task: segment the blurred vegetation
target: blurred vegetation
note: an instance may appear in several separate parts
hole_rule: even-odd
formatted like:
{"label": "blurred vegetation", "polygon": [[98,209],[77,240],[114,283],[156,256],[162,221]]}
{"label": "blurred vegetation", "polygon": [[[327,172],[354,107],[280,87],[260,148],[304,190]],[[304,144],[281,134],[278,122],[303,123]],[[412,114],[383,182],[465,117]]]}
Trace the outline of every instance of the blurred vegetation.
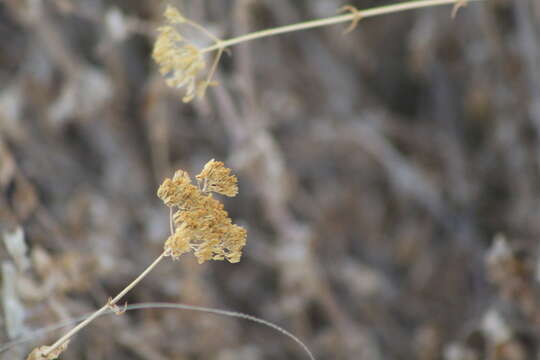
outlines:
{"label": "blurred vegetation", "polygon": [[[343,36],[344,25],[289,34],[239,45],[224,55],[215,78],[221,85],[209,88],[204,99],[183,105],[180,93],[168,88],[151,59],[152,46],[167,3],[159,1],[89,0],[3,0],[0,5],[0,234],[1,284],[0,342],[7,342],[31,331],[99,308],[160,254],[169,230],[168,213],[155,194],[160,182],[180,167],[194,174],[211,158],[223,161],[238,175],[241,193],[224,203],[234,222],[248,229],[248,241],[241,263],[198,263],[191,257],[163,263],[125,299],[129,302],[170,301],[242,311],[277,323],[304,340],[319,359],[521,360],[538,358],[540,334],[540,201],[540,2],[495,0],[466,5],[452,20],[450,7],[427,9],[362,20],[355,30]],[[256,324],[207,314],[148,308],[98,320],[79,334],[61,359],[217,359],[221,360],[304,359],[306,355],[292,341]],[[344,4],[334,0],[252,0],[170,2],[223,39],[257,30],[332,15]],[[61,334],[55,332],[0,354],[5,359],[24,359],[32,347],[52,342]],[[356,0],[350,4],[362,9],[392,1]]]}

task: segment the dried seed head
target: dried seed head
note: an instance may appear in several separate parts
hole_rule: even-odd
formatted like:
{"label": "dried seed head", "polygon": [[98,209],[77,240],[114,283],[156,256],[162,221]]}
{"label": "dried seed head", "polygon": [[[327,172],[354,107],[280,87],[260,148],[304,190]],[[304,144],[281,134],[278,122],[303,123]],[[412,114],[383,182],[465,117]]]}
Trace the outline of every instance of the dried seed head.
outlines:
{"label": "dried seed head", "polygon": [[211,191],[231,197],[237,196],[238,191],[237,180],[236,176],[230,174],[230,170],[224,166],[223,162],[218,162],[213,159],[207,163],[200,174],[196,176],[197,180],[203,183],[203,192]]}
{"label": "dried seed head", "polygon": [[227,260],[232,263],[240,261],[242,250],[246,243],[246,230],[239,226],[232,223],[222,203],[213,197],[210,191],[218,192],[230,196],[236,195],[238,191],[236,177],[230,174],[230,169],[224,167],[223,163],[212,160],[205,165],[202,172],[197,176],[197,180],[203,182],[204,186],[202,191],[191,183],[189,175],[183,171],[177,171],[172,179],[166,179],[158,190],[158,195],[166,205],[176,210],[173,214],[174,231],[165,242],[165,252],[175,259],[181,255],[192,250],[200,263],[209,260]]}
{"label": "dried seed head", "polygon": [[190,245],[189,238],[186,233],[186,232],[179,229],[166,240],[165,244],[165,248],[168,252],[168,256],[169,255],[176,259],[181,255],[190,251],[191,249]]}
{"label": "dried seed head", "polygon": [[180,170],[176,171],[172,179],[166,178],[158,189],[157,195],[167,206],[171,207],[175,206],[184,208],[192,206],[198,200],[194,199],[198,196],[198,191],[197,187],[191,184],[191,180],[188,173]]}
{"label": "dried seed head", "polygon": [[202,52],[196,47],[188,43],[176,29],[175,25],[186,23],[191,24],[177,9],[169,5],[164,13],[167,20],[167,25],[158,28],[158,36],[155,43],[153,53],[153,58],[159,66],[159,70],[161,74],[167,77],[167,85],[178,88],[185,87],[187,92],[183,98],[183,102],[189,102],[196,96],[202,96],[207,88],[210,84],[208,80],[200,77],[206,66]]}
{"label": "dried seed head", "polygon": [[235,263],[240,261],[241,253],[242,248],[244,247],[246,243],[247,231],[243,228],[237,225],[232,224],[223,242],[223,253],[226,259],[231,263]]}

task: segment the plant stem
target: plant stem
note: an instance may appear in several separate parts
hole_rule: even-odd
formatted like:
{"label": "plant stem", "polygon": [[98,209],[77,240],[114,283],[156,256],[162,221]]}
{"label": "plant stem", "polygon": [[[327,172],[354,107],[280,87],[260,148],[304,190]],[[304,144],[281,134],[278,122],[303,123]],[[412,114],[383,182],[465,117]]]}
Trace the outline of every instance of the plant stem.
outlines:
{"label": "plant stem", "polygon": [[114,305],[144,278],[152,269],[156,267],[161,260],[166,256],[164,251],[156,260],[145,269],[142,273],[111,300],[107,302],[104,306],[99,309],[83,321],[73,328],[53,344],[50,347],[43,355],[46,356],[48,355],[67,341],[92,321],[106,311],[113,305]]}
{"label": "plant stem", "polygon": [[[227,40],[218,41],[213,45],[201,50],[202,53],[210,52],[219,49],[221,49],[241,43],[256,39],[292,32],[352,21],[359,18],[365,18],[408,10],[436,6],[464,3],[464,0],[418,0],[416,1],[411,1],[377,7],[350,13],[350,14],[341,15],[298,23],[259,31],[251,33]],[[483,1],[481,0],[465,0],[465,3],[469,1]]]}

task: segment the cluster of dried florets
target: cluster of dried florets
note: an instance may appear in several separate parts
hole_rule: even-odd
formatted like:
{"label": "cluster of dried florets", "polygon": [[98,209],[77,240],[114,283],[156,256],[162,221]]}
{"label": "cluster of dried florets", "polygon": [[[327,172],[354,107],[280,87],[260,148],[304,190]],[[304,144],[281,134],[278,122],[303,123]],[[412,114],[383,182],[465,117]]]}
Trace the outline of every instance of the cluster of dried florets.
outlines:
{"label": "cluster of dried florets", "polygon": [[165,250],[167,254],[175,258],[192,250],[200,263],[209,260],[227,260],[232,263],[240,262],[242,248],[246,242],[246,230],[238,225],[233,224],[221,202],[214,198],[211,192],[233,197],[238,193],[237,178],[230,174],[230,169],[226,168],[222,162],[211,160],[205,166],[202,172],[196,176],[198,186],[193,185],[187,172],[180,170],[175,173],[172,179],[167,178],[158,189],[157,195],[169,207],[173,210],[173,231],[165,243]]}
{"label": "cluster of dried florets", "polygon": [[158,28],[158,35],[153,52],[153,58],[159,64],[161,74],[168,77],[166,82],[169,86],[178,88],[186,86],[187,92],[182,101],[188,102],[198,95],[202,95],[207,85],[205,81],[200,79],[199,74],[206,66],[204,59],[201,53],[195,46],[188,44],[182,36],[177,30],[175,26],[183,23],[187,23],[187,19],[182,16],[179,11],[169,5],[164,13],[167,20],[167,24]]}
{"label": "cluster of dried florets", "polygon": [[[159,72],[167,78],[166,82],[169,86],[177,88],[185,87],[187,91],[182,101],[187,102],[192,100],[196,97],[202,97],[208,86],[212,85],[211,78],[213,70],[206,76],[203,75],[206,64],[202,51],[195,46],[188,43],[182,35],[178,31],[177,27],[183,24],[191,26],[196,28],[211,38],[215,43],[220,41],[199,25],[187,19],[174,7],[168,6],[164,14],[167,21],[165,25],[158,28],[158,36],[155,43],[153,53],[153,58],[159,66]],[[218,61],[221,51],[219,51],[214,62]],[[212,65],[212,70],[216,67]]]}

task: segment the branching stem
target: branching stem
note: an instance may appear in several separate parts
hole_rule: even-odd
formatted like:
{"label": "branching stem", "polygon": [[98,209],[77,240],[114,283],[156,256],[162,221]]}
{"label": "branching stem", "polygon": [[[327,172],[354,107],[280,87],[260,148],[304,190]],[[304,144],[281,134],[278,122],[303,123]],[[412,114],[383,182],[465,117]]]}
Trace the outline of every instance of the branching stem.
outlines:
{"label": "branching stem", "polygon": [[[374,17],[380,15],[427,7],[456,4],[462,4],[464,0],[417,0],[382,6],[358,11],[343,15],[339,15],[326,18],[308,21],[259,31],[240,36],[232,39],[218,41],[213,45],[201,50],[204,53],[226,48],[241,43],[261,38],[268,37],[280,34],[320,27],[357,20],[360,16],[362,18]],[[481,0],[467,0],[470,1],[483,1]]]}
{"label": "branching stem", "polygon": [[70,339],[78,332],[86,326],[96,318],[104,313],[113,305],[114,305],[144,278],[149,272],[155,268],[158,264],[165,256],[165,252],[163,252],[156,260],[145,269],[142,273],[111,300],[107,302],[104,306],[99,309],[83,321],[73,328],[53,344],[50,347],[43,355],[46,357],[48,355],[63,344]]}

